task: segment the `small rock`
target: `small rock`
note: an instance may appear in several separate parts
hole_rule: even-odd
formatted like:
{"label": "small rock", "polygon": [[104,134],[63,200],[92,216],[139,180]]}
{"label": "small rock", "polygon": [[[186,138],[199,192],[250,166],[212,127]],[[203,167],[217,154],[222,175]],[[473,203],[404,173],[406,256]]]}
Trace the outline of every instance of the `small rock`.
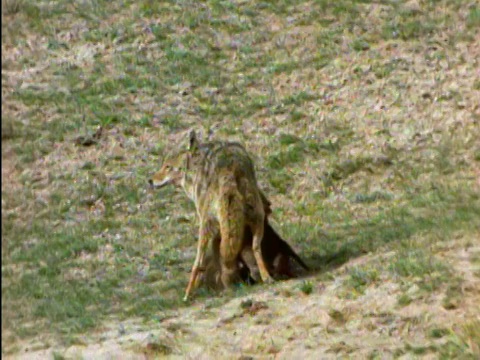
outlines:
{"label": "small rock", "polygon": [[240,306],[243,310],[243,314],[256,315],[260,310],[264,309],[268,309],[268,307],[266,303],[262,301],[255,302],[250,299],[249,299],[245,301],[243,301],[240,305]]}
{"label": "small rock", "polygon": [[249,308],[253,305],[253,301],[252,299],[248,299],[243,301],[242,301],[240,305],[240,308],[245,309]]}
{"label": "small rock", "polygon": [[241,355],[238,359],[239,360],[253,360],[254,358],[255,357],[245,355]]}

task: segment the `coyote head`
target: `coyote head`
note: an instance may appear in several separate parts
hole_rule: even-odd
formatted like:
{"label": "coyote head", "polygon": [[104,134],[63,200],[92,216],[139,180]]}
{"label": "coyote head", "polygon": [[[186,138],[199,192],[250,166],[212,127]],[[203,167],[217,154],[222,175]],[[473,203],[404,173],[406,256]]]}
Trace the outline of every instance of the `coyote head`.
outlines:
{"label": "coyote head", "polygon": [[152,178],[149,181],[150,185],[155,188],[160,188],[170,184],[177,186],[184,186],[185,178],[192,162],[192,157],[195,153],[198,147],[198,141],[195,133],[192,129],[189,136],[189,148],[188,149],[181,150],[171,155],[167,156],[160,170],[154,174]]}
{"label": "coyote head", "polygon": [[177,186],[181,185],[181,181],[183,176],[183,170],[182,172],[183,164],[183,157],[181,153],[178,156],[167,158],[164,162],[160,170],[156,172],[153,176],[149,181],[150,185],[155,188],[160,188],[167,185],[172,184]]}

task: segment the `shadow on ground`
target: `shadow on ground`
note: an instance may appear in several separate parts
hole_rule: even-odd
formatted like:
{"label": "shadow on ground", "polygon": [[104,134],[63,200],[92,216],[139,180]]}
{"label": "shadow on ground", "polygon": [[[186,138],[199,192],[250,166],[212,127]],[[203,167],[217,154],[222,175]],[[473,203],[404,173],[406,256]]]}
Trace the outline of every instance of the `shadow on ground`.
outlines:
{"label": "shadow on ground", "polygon": [[478,195],[473,193],[456,191],[447,193],[441,190],[422,196],[417,196],[405,205],[386,209],[375,216],[365,220],[353,223],[346,222],[340,226],[328,231],[312,224],[290,224],[280,231],[288,242],[295,245],[296,250],[312,270],[310,274],[319,274],[328,272],[341,266],[350,260],[369,253],[374,252],[415,246],[415,238],[417,234],[428,234],[427,238],[436,241],[448,240],[453,232],[469,227],[480,228],[480,203]]}

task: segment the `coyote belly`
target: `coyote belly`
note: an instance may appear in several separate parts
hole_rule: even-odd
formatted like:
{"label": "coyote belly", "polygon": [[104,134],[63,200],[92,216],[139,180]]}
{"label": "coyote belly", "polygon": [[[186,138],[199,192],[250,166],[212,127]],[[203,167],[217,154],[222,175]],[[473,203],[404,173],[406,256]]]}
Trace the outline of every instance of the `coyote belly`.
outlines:
{"label": "coyote belly", "polygon": [[238,259],[244,247],[244,233],[246,228],[252,235],[252,243],[251,248],[261,279],[265,282],[273,281],[268,271],[262,256],[261,243],[264,231],[265,208],[264,204],[265,198],[259,189],[257,183],[253,163],[243,146],[237,143],[220,141],[201,143],[196,139],[195,132],[190,132],[189,150],[182,151],[166,160],[159,172],[154,175],[150,182],[154,187],[160,187],[172,183],[182,186],[186,193],[195,204],[200,224],[196,256],[184,299],[188,298],[200,272],[205,264],[205,256],[208,246],[216,239],[221,239],[218,256],[221,270],[221,281],[224,286],[228,286],[238,278]]}

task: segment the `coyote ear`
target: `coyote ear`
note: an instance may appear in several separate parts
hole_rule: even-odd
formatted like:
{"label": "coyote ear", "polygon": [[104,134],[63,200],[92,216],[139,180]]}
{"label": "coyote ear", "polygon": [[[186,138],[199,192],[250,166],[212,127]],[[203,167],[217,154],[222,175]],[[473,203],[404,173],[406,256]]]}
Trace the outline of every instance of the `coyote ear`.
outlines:
{"label": "coyote ear", "polygon": [[195,131],[193,130],[192,130],[189,135],[189,149],[192,153],[193,152],[197,149],[198,145],[198,142]]}

